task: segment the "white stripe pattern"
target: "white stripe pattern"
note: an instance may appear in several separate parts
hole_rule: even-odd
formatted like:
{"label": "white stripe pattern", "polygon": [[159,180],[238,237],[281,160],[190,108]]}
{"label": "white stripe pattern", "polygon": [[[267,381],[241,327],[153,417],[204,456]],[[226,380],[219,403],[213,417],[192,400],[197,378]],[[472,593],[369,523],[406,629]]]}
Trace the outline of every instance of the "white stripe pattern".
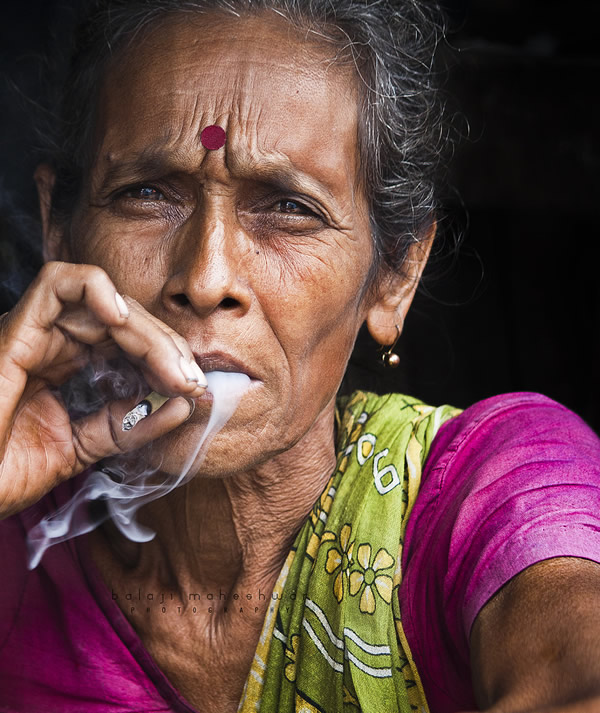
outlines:
{"label": "white stripe pattern", "polygon": [[[332,658],[326,650],[322,643],[307,620],[303,618],[302,624],[320,653],[331,667],[337,672],[343,672],[343,665]],[[367,665],[362,662],[354,655],[345,648],[344,654],[345,658],[352,662],[359,669],[372,677],[381,678],[387,678],[392,676],[391,668],[375,668]],[[376,647],[380,649],[385,647]]]}
{"label": "white stripe pattern", "polygon": [[[387,678],[392,676],[391,668],[374,668],[364,663],[348,650],[343,641],[335,635],[324,613],[317,604],[306,597],[305,604],[308,609],[313,612],[323,627],[331,643],[344,653],[345,658],[350,661],[358,668],[367,674],[377,678]],[[386,645],[375,645],[367,643],[354,631],[346,627],[344,627],[344,636],[352,641],[361,649],[367,653],[374,655],[391,655],[390,647]],[[343,671],[343,666],[334,660],[328,653],[307,620],[303,618],[303,626],[319,651],[334,670],[339,672]]]}
{"label": "white stripe pattern", "polygon": [[310,609],[315,614],[325,630],[330,640],[338,649],[343,650],[344,648],[344,642],[334,634],[324,613],[313,601],[306,597],[305,604],[308,609]]}
{"label": "white stripe pattern", "polygon": [[255,652],[254,660],[260,668],[264,670],[265,668],[265,664],[260,656],[256,653]]}
{"label": "white stripe pattern", "polygon": [[339,663],[332,658],[328,653],[310,625],[304,617],[302,623],[304,628],[307,632],[315,645],[327,662],[335,671],[340,673],[343,672],[343,664]]}
{"label": "white stripe pattern", "polygon": [[392,673],[391,668],[374,668],[366,665],[359,660],[350,652],[346,650],[346,657],[358,668],[369,675],[378,678],[384,678],[391,677]]}
{"label": "white stripe pattern", "polygon": [[[279,597],[276,599],[271,601],[269,605],[259,640],[261,644],[265,644],[270,625],[270,623],[278,607]],[[279,576],[277,584],[281,584],[281,591],[283,592],[289,572],[289,566],[286,561]]]}
{"label": "white stripe pattern", "polygon": [[390,655],[391,653],[390,647],[386,645],[373,645],[368,643],[363,640],[352,630],[346,627],[344,630],[344,636],[357,644],[357,646],[367,653],[375,655]]}
{"label": "white stripe pattern", "polygon": [[273,633],[274,637],[278,639],[284,643],[287,644],[287,637],[281,632],[276,628],[274,628]]}

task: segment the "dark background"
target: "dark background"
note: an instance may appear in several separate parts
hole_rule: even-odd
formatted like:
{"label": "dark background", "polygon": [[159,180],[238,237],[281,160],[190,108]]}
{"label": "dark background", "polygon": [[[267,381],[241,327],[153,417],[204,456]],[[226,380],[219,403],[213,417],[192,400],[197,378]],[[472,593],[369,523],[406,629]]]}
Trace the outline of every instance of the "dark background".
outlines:
{"label": "dark background", "polygon": [[[449,72],[446,88],[462,139],[456,148],[449,175],[454,191],[448,195],[440,254],[429,268],[425,283],[408,318],[399,350],[403,361],[398,371],[386,373],[377,363],[378,352],[367,335],[361,335],[353,361],[352,378],[364,387],[406,391],[433,403],[449,402],[462,407],[492,394],[513,390],[541,391],[573,408],[596,429],[600,429],[599,249],[598,210],[600,154],[600,42],[600,3],[590,0],[536,2],[532,0],[445,0],[451,26],[447,49]],[[4,285],[0,298],[1,313],[37,263],[29,244],[39,231],[27,216],[34,211],[31,106],[42,89],[42,56],[52,36],[65,36],[71,21],[70,6],[77,2],[36,1],[4,4],[0,29],[1,112],[0,121],[0,268]],[[451,252],[455,236],[463,236],[459,254]]]}

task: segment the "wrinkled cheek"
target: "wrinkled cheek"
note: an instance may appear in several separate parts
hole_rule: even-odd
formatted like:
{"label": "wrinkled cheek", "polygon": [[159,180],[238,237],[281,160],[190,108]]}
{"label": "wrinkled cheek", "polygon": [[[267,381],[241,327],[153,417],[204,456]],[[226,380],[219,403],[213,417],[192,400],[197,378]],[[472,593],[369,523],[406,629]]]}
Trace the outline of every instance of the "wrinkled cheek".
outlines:
{"label": "wrinkled cheek", "polygon": [[323,277],[313,285],[312,291],[315,297],[309,309],[309,316],[314,326],[314,338],[319,341],[327,341],[334,339],[352,342],[362,320],[361,298],[362,284],[344,274],[333,272]]}
{"label": "wrinkled cheek", "polygon": [[143,230],[132,228],[124,231],[122,227],[106,225],[97,226],[92,222],[87,230],[81,229],[75,240],[74,257],[79,262],[97,265],[104,269],[113,281],[118,290],[133,297],[142,304],[151,298],[161,286],[168,261],[169,235],[159,242],[150,239]]}
{"label": "wrinkled cheek", "polygon": [[341,290],[333,279],[329,281],[321,281],[311,286],[311,300],[307,299],[307,294],[301,292],[285,298],[288,318],[281,321],[279,334],[281,343],[285,345],[295,387],[294,391],[310,392],[320,404],[326,404],[337,391],[362,320],[362,313],[358,291],[350,295],[343,288],[347,286],[342,282]]}

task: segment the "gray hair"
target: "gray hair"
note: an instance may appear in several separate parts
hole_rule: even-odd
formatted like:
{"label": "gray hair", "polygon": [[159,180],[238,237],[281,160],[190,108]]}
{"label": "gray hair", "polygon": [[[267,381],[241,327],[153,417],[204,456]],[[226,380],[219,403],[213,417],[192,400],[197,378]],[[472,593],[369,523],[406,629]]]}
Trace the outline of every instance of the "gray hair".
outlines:
{"label": "gray hair", "polygon": [[99,87],[112,59],[144,31],[182,13],[205,14],[219,12],[239,17],[275,12],[316,40],[334,47],[332,61],[355,64],[360,98],[360,113],[358,143],[361,177],[369,205],[374,253],[372,277],[383,267],[399,273],[411,245],[428,235],[438,215],[437,184],[440,162],[447,139],[434,67],[434,54],[443,30],[442,15],[436,3],[417,0],[98,0],[76,34],[68,75],[59,98],[51,147],[45,156],[57,172],[53,198],[53,217],[67,226],[93,158],[92,134]]}

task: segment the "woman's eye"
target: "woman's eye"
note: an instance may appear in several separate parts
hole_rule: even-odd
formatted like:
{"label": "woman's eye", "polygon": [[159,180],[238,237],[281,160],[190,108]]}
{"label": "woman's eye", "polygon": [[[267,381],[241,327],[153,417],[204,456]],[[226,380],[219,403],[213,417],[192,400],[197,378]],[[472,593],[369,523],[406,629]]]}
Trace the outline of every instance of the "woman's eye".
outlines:
{"label": "woman's eye", "polygon": [[305,205],[297,201],[288,199],[277,201],[276,207],[280,212],[290,214],[311,215],[315,215],[313,211]]}
{"label": "woman's eye", "polygon": [[158,201],[165,200],[165,196],[156,188],[149,186],[136,186],[126,190],[122,194],[124,197],[146,201]]}

